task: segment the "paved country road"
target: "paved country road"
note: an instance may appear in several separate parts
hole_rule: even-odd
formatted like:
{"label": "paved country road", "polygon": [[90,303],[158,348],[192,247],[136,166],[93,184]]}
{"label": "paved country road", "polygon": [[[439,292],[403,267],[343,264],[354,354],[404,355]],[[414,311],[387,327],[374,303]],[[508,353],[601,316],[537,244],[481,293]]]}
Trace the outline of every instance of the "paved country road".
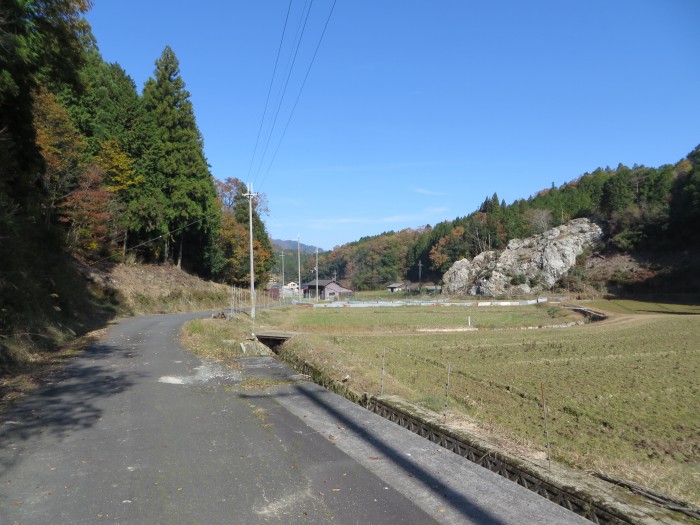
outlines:
{"label": "paved country road", "polygon": [[[197,359],[174,340],[180,325],[197,314],[138,317],[126,320],[111,328],[104,340],[54,374],[46,386],[0,417],[0,525],[75,524],[400,524],[463,523],[486,524],[556,524],[589,522],[482,468],[475,465],[309,382],[293,381],[295,373],[271,358],[244,358],[242,372]],[[286,379],[286,383],[268,390],[241,389],[241,380],[250,376]]]}

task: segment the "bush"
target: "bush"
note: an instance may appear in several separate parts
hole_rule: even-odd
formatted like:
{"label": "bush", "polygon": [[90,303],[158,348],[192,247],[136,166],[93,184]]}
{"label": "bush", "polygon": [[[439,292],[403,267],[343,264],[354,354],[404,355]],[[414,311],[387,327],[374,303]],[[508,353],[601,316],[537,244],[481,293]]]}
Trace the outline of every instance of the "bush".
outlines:
{"label": "bush", "polygon": [[526,276],[521,274],[522,275],[516,275],[511,278],[510,283],[510,284],[515,286],[520,285],[526,284],[527,280]]}

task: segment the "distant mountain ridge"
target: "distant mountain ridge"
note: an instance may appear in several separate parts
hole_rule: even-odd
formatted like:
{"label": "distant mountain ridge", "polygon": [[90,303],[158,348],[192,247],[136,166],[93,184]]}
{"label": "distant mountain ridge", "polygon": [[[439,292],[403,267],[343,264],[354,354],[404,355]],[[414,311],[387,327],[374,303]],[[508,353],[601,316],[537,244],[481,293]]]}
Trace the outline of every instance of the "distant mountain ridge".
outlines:
{"label": "distant mountain ridge", "polygon": [[[290,250],[297,251],[297,240],[284,240],[272,239],[273,246],[276,251],[283,250]],[[315,253],[317,247],[300,243],[299,247],[302,253]],[[326,251],[319,247],[319,253]]]}

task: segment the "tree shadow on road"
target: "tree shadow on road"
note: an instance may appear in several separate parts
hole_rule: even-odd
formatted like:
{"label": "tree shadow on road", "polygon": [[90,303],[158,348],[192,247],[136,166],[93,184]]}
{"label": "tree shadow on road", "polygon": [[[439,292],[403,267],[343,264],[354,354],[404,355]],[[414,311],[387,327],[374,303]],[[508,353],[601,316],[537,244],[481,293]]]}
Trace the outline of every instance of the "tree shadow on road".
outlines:
{"label": "tree shadow on road", "polygon": [[120,394],[133,386],[142,373],[117,371],[107,363],[99,363],[103,358],[119,356],[120,349],[98,343],[88,348],[84,354],[47,377],[43,386],[0,415],[0,476],[5,476],[20,464],[25,453],[30,453],[31,443],[36,440],[47,440],[51,442],[60,442],[73,433],[94,426],[104,415],[98,400]]}

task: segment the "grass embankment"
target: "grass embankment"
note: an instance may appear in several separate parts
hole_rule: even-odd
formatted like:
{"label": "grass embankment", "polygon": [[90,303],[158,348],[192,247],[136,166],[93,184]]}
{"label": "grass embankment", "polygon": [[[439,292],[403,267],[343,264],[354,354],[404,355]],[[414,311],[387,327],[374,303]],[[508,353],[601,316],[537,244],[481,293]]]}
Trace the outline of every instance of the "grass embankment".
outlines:
{"label": "grass embankment", "polygon": [[118,265],[109,270],[101,271],[78,265],[58,252],[48,251],[43,257],[35,258],[24,257],[26,264],[5,276],[0,276],[0,290],[13,290],[0,298],[0,409],[34,389],[48,372],[74,356],[99,336],[96,331],[117,317],[137,314],[194,311],[225,307],[229,301],[230,289],[226,286],[202,280],[172,266]]}
{"label": "grass embankment", "polygon": [[[698,504],[700,500],[700,320],[700,307],[620,301],[585,304],[613,312],[609,321],[565,329],[511,330],[507,327],[557,324],[570,319],[570,314],[546,305],[513,308],[457,307],[362,309],[321,309],[287,308],[260,313],[260,322],[280,329],[306,332],[285,344],[286,349],[326,370],[336,380],[349,374],[351,389],[379,394],[382,387],[382,362],[384,358],[384,394],[398,395],[446,415],[447,424],[462,424],[534,457],[543,457],[545,448],[541,391],[543,384],[548,408],[549,435],[554,459],[588,470],[600,470],[617,477],[629,479]],[[501,329],[454,333],[425,333],[417,329],[465,327],[470,314],[473,326]],[[451,370],[449,393],[446,398],[448,364]]]}
{"label": "grass embankment", "polygon": [[114,287],[118,290],[124,303],[132,315],[159,313],[171,313],[224,308],[230,303],[230,287],[222,284],[206,281],[170,265],[117,265],[108,273]]}
{"label": "grass embankment", "polygon": [[83,277],[80,272],[81,267],[66,256],[56,237],[38,227],[36,232],[27,231],[27,238],[13,243],[13,252],[5,254],[5,258],[0,264],[3,270],[0,274],[0,408],[35,388],[45,374],[72,357],[90,338],[79,338],[98,328],[120,313],[120,304],[116,294],[104,289]]}
{"label": "grass embankment", "polygon": [[57,357],[55,353],[63,346],[76,338],[103,325],[120,312],[119,300],[113,290],[107,290],[84,278],[81,272],[85,267],[67,257],[57,236],[37,227],[38,232],[26,231],[27,239],[19,239],[12,243],[12,251],[3,252],[4,259],[0,263],[0,369],[0,381],[9,376],[21,373],[32,373]]}

